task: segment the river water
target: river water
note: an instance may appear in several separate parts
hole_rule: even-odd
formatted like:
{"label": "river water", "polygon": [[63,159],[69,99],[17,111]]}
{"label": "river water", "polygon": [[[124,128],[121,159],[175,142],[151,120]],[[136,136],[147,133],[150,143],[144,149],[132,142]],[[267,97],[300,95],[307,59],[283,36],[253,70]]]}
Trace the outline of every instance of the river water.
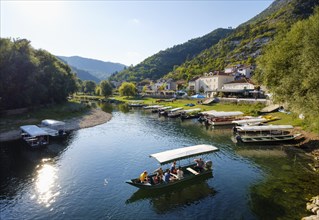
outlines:
{"label": "river water", "polygon": [[[319,193],[319,177],[310,171],[308,158],[300,151],[278,145],[235,145],[231,140],[231,129],[227,127],[206,127],[194,120],[167,119],[143,110],[129,109],[123,106],[107,106],[102,107],[113,114],[112,120],[102,125],[73,132],[64,140],[52,141],[50,145],[40,150],[29,149],[19,141],[1,144],[0,153],[1,176],[0,183],[0,203],[1,219],[298,219],[311,214],[306,211],[305,206],[308,199]],[[197,144],[211,144],[219,148],[219,152],[209,155],[208,159],[212,159],[214,169],[212,177],[172,190],[165,190],[158,193],[146,193],[125,183],[126,180],[136,177],[144,170],[152,171],[159,167],[157,162],[148,155],[162,151]]]}

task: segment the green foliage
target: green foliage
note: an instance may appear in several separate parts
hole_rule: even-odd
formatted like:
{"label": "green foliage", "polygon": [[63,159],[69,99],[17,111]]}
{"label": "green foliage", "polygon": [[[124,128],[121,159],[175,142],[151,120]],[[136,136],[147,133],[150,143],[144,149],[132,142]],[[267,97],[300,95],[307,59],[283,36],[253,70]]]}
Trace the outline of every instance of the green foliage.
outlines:
{"label": "green foliage", "polygon": [[319,84],[319,8],[317,8],[316,13],[307,20],[300,21],[293,25],[291,30],[276,37],[274,41],[268,45],[263,56],[258,59],[258,65],[260,69],[258,72],[257,78],[273,92],[275,100],[279,102],[287,102],[293,111],[299,113],[303,113],[306,117],[306,121],[311,129],[319,131],[319,91],[318,93]]}
{"label": "green foliage", "polygon": [[145,79],[149,79],[154,80],[158,79],[162,77],[171,71],[177,66],[183,64],[186,60],[190,60],[202,51],[208,48],[217,43],[221,39],[233,31],[229,29],[222,29],[220,28],[202,37],[190,40],[186,43],[169,48],[154,55],[148,58],[141,63],[133,67],[132,66],[117,74],[113,74],[110,78],[110,80],[123,81],[135,82],[139,82]]}
{"label": "green foliage", "polygon": [[107,96],[113,95],[112,94],[112,88],[113,90],[111,83],[109,81],[105,80],[104,80],[100,83],[101,93],[102,95],[106,97]]}
{"label": "green foliage", "polygon": [[94,94],[96,86],[96,83],[93,81],[89,80],[85,80],[84,82],[83,80],[83,92],[86,93],[90,94]]}
{"label": "green foliage", "polygon": [[136,87],[134,83],[125,82],[120,86],[119,91],[120,95],[123,96],[133,96],[137,94],[137,90]]}
{"label": "green foliage", "polygon": [[7,109],[25,107],[36,105],[52,103],[60,103],[66,101],[67,96],[75,91],[76,91],[76,78],[68,66],[46,51],[42,50],[36,50],[32,48],[29,41],[25,39],[19,39],[15,40],[0,38],[0,92],[1,96],[0,101],[0,105],[3,109]]}

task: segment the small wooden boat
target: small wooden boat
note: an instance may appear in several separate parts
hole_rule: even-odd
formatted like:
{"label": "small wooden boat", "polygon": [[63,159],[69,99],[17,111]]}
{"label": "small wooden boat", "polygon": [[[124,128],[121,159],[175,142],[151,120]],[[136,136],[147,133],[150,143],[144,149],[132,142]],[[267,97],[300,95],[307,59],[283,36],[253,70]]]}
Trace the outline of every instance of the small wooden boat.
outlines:
{"label": "small wooden boat", "polygon": [[65,126],[65,122],[55,120],[51,119],[46,119],[41,121],[40,128],[47,132],[51,137],[62,137],[66,135]]}
{"label": "small wooden boat", "polygon": [[183,109],[182,107],[177,107],[179,108],[175,108],[167,112],[167,117],[174,118],[174,117],[178,117],[180,116]]}
{"label": "small wooden boat", "polygon": [[235,142],[253,143],[254,142],[277,142],[294,140],[297,137],[301,135],[302,134],[293,134],[291,130],[293,129],[293,126],[289,125],[269,125],[267,126],[238,126],[234,128],[235,136]]}
{"label": "small wooden boat", "polygon": [[200,116],[200,114],[201,108],[193,108],[195,109],[191,109],[185,110],[181,112],[181,116],[180,116],[182,120],[186,119],[199,118]]}
{"label": "small wooden boat", "polygon": [[[233,111],[227,112],[221,111],[219,112],[215,112],[207,113],[206,115],[206,119],[207,123],[214,126],[219,125],[231,125],[234,120],[239,119],[237,118],[245,113],[238,111]],[[240,119],[242,119],[241,117]]]}
{"label": "small wooden boat", "polygon": [[29,146],[34,147],[44,146],[48,144],[49,144],[49,134],[45,131],[39,127],[35,125],[25,125],[20,127],[21,132],[21,136],[22,138]]}
{"label": "small wooden boat", "polygon": [[[132,179],[125,182],[127,183],[141,189],[145,189],[149,190],[154,189],[160,189],[178,185],[179,184],[187,182],[208,175],[212,175],[212,161],[206,161],[203,171],[199,172],[193,169],[196,164],[188,164],[180,167],[184,173],[183,178],[179,179],[177,178],[174,180],[167,183],[163,181],[156,183],[153,180],[156,174],[155,173],[148,176],[149,182],[143,183],[137,178]],[[180,148],[175,149],[149,155],[154,158],[162,165],[175,161],[193,157],[200,155],[207,154],[220,150],[215,146],[202,144],[203,145],[198,145]]]}
{"label": "small wooden boat", "polygon": [[143,107],[146,105],[142,102],[138,101],[131,101],[133,102],[129,102],[128,105],[130,107]]}
{"label": "small wooden boat", "polygon": [[164,111],[167,111],[173,107],[171,106],[165,106],[167,107],[162,107],[155,109],[152,110],[152,113],[159,113],[159,114]]}

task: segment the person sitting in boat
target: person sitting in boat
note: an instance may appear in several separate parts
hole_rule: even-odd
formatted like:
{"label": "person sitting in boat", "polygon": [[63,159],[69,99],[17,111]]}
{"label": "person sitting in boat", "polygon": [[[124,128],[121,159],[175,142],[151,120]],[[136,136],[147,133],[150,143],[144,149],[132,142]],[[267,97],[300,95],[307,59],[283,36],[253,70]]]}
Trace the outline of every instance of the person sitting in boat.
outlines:
{"label": "person sitting in boat", "polygon": [[140,178],[141,183],[148,183],[148,175],[147,171],[143,171],[145,172],[141,173]]}
{"label": "person sitting in boat", "polygon": [[159,183],[162,182],[164,173],[161,167],[159,168],[156,170],[155,169],[156,176],[154,177],[154,181],[155,183]]}
{"label": "person sitting in boat", "polygon": [[170,171],[170,172],[174,174],[177,174],[176,163],[176,162],[175,160],[171,166]]}
{"label": "person sitting in boat", "polygon": [[183,175],[184,173],[181,167],[179,165],[177,172],[177,179],[179,179],[179,180],[183,178]]}
{"label": "person sitting in boat", "polygon": [[202,158],[198,158],[200,159],[194,159],[195,163],[196,161],[196,166],[193,168],[198,172],[202,172],[202,171],[204,168],[204,160],[203,162]]}
{"label": "person sitting in boat", "polygon": [[171,178],[171,174],[169,169],[167,169],[167,171],[165,173],[164,177],[164,181],[165,183],[169,183]]}

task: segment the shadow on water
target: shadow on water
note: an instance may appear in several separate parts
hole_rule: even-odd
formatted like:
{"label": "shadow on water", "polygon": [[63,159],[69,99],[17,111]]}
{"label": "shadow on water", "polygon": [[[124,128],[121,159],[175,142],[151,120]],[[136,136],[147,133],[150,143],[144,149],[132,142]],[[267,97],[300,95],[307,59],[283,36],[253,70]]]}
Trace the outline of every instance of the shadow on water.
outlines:
{"label": "shadow on water", "polygon": [[27,145],[21,140],[14,141],[2,143],[0,150],[0,169],[1,173],[0,180],[0,191],[1,199],[12,199],[30,182],[32,182],[40,166],[47,164],[55,164],[62,153],[66,150],[71,137],[72,137],[72,133],[67,137],[69,138],[60,139],[52,141],[48,146],[43,147],[39,149],[33,149]]}
{"label": "shadow on water", "polygon": [[238,147],[236,150],[237,154],[249,159],[260,166],[265,172],[265,179],[257,184],[251,186],[250,191],[251,202],[250,205],[253,212],[261,219],[276,219],[280,218],[285,219],[300,219],[305,216],[307,216],[305,205],[307,202],[307,198],[309,199],[313,196],[313,192],[319,192],[318,178],[318,174],[311,171],[307,163],[309,159],[305,158],[304,153],[295,148],[283,147],[272,145],[267,145]]}
{"label": "shadow on water", "polygon": [[145,200],[149,200],[153,207],[157,213],[162,214],[170,211],[176,208],[185,206],[189,206],[192,204],[197,203],[206,198],[214,196],[217,192],[211,187],[207,184],[207,179],[212,178],[212,175],[186,183],[166,189],[149,190],[141,189],[132,194],[130,198],[126,200],[126,204],[129,204]]}

